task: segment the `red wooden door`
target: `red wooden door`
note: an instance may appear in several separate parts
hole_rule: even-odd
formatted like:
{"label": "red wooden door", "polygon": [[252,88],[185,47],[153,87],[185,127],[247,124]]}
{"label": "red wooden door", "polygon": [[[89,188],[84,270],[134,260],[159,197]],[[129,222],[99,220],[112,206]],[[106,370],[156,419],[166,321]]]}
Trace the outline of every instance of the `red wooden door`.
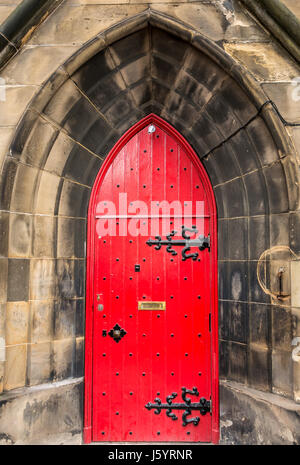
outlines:
{"label": "red wooden door", "polygon": [[[135,126],[115,147],[102,169],[94,188],[89,214],[88,277],[87,285],[86,398],[86,441],[190,441],[216,442],[218,427],[216,343],[216,244],[214,203],[207,178],[190,147],[166,122],[152,115]],[[188,242],[189,237],[197,242]]]}

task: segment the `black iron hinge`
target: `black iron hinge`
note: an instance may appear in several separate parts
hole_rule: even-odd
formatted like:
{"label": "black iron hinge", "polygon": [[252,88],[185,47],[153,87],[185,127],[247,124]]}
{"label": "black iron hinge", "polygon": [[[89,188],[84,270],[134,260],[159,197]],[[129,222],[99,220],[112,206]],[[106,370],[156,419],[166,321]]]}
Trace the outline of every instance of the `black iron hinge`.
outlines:
{"label": "black iron hinge", "polygon": [[199,393],[196,387],[194,387],[190,390],[182,386],[182,397],[183,403],[171,402],[176,398],[178,394],[174,392],[166,398],[166,403],[163,403],[160,398],[155,398],[154,403],[148,402],[144,407],[149,410],[154,409],[154,413],[157,415],[161,413],[162,410],[166,410],[166,415],[174,421],[178,420],[178,416],[172,411],[175,410],[183,411],[182,416],[182,426],[186,426],[191,423],[197,426],[200,421],[200,416],[190,417],[193,411],[198,411],[203,416],[207,413],[211,413],[212,406],[211,399],[207,400],[202,396],[198,402],[192,402],[192,399],[187,397],[187,394],[193,395],[198,397]]}
{"label": "black iron hinge", "polygon": [[166,251],[174,256],[177,255],[177,251],[174,250],[173,246],[179,246],[183,247],[181,252],[182,258],[182,262],[188,259],[197,260],[200,252],[190,253],[186,253],[191,250],[191,247],[197,247],[199,251],[203,251],[206,249],[210,250],[211,244],[210,235],[209,233],[207,237],[201,234],[193,240],[187,233],[190,232],[194,234],[198,234],[198,229],[197,231],[195,224],[191,229],[186,227],[183,224],[182,229],[182,239],[174,239],[178,231],[173,230],[167,235],[165,240],[159,236],[155,236],[155,240],[150,238],[145,243],[150,246],[154,246],[155,250],[160,250],[162,246],[166,246]]}

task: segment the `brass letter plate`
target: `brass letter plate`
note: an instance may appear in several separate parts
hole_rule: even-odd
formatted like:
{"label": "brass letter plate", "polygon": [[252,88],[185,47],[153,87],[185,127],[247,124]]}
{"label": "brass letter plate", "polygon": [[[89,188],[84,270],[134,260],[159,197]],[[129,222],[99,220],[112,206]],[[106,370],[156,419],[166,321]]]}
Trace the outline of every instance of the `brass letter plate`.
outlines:
{"label": "brass letter plate", "polygon": [[164,301],[139,301],[138,304],[138,310],[166,310],[166,302]]}

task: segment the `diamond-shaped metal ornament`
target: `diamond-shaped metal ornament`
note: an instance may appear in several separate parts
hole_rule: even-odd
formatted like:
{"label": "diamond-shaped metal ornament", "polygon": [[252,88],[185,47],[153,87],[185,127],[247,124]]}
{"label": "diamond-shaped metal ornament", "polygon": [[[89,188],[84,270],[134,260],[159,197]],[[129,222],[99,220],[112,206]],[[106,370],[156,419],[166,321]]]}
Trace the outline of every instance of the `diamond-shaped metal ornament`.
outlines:
{"label": "diamond-shaped metal ornament", "polygon": [[127,334],[126,331],[117,324],[108,332],[108,335],[114,339],[117,343]]}

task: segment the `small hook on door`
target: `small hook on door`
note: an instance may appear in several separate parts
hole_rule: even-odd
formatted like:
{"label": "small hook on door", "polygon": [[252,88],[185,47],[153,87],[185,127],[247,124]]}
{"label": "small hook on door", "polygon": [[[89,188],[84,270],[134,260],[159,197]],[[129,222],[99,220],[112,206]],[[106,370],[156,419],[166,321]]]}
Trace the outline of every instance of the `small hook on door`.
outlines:
{"label": "small hook on door", "polygon": [[278,282],[279,292],[277,295],[277,299],[279,300],[283,300],[288,297],[289,297],[289,294],[284,294],[283,291],[283,275],[285,271],[285,267],[280,267],[277,274],[278,278]]}

